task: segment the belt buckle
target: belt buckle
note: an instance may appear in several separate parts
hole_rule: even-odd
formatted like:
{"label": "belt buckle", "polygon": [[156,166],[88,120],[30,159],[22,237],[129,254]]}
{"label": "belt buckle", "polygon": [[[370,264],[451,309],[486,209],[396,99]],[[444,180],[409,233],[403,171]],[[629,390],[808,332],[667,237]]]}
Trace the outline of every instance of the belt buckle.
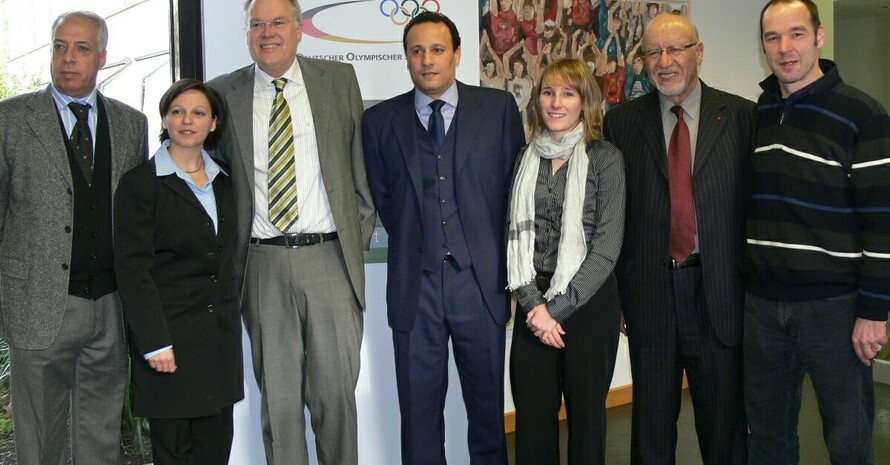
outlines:
{"label": "belt buckle", "polygon": [[667,262],[668,267],[672,270],[677,270],[683,268],[683,263],[681,263],[677,261],[672,257],[671,256]]}
{"label": "belt buckle", "polygon": [[300,240],[300,235],[295,233],[296,234],[286,234],[281,237],[284,237],[285,247],[289,248],[296,249],[301,247]]}

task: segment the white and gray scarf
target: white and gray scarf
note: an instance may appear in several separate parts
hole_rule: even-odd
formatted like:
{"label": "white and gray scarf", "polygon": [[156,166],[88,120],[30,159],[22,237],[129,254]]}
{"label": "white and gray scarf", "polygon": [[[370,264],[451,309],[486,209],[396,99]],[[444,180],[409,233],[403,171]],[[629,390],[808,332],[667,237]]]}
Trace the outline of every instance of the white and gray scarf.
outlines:
{"label": "white and gray scarf", "polygon": [[509,219],[510,223],[507,239],[508,290],[515,290],[534,281],[536,275],[533,263],[535,236],[535,191],[541,158],[548,159],[563,158],[569,163],[564,195],[561,231],[557,255],[557,263],[549,290],[543,295],[547,301],[565,292],[569,283],[577,272],[587,253],[587,247],[583,227],[583,208],[589,160],[586,153],[584,124],[579,123],[573,130],[564,136],[561,142],[553,142],[548,131],[544,131],[532,141],[520,163],[514,178],[510,202]]}

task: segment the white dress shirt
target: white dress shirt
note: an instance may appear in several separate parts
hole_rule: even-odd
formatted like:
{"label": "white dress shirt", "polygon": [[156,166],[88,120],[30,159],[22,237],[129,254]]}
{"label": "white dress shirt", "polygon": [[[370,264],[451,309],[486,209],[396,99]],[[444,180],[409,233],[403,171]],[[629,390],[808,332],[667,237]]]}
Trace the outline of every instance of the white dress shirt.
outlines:
{"label": "white dress shirt", "polygon": [[255,66],[253,102],[254,191],[254,213],[252,236],[258,238],[269,238],[288,233],[325,233],[337,231],[322,177],[315,128],[308,96],[298,60],[281,77],[288,80],[283,91],[291,113],[294,141],[297,198],[299,217],[289,231],[281,231],[270,222],[268,214],[268,152],[269,126],[275,94],[274,78]]}

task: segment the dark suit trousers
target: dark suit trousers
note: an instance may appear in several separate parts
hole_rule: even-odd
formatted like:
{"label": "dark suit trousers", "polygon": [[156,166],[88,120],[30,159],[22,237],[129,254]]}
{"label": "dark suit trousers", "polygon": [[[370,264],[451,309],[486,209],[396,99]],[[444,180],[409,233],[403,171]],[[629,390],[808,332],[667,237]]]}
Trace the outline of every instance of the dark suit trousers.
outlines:
{"label": "dark suit trousers", "polygon": [[484,301],[472,267],[460,271],[453,262],[445,262],[437,272],[423,272],[419,302],[413,327],[409,332],[393,331],[396,373],[401,417],[402,461],[404,465],[446,465],[444,444],[445,426],[443,413],[448,385],[449,337],[455,358],[468,419],[468,442],[471,465],[507,465],[503,412],[504,398],[503,388],[504,378],[505,327],[495,323]]}
{"label": "dark suit trousers", "polygon": [[228,465],[233,437],[233,407],[229,406],[222,409],[218,415],[197,418],[175,419],[149,419],[154,465]]}
{"label": "dark suit trousers", "polygon": [[704,465],[745,464],[747,431],[742,388],[743,363],[741,346],[726,347],[718,338],[709,320],[702,284],[702,270],[699,266],[672,271],[671,297],[665,310],[672,312],[675,324],[665,328],[661,338],[644,346],[631,341],[630,353],[633,382],[633,405],[631,459],[632,465],[674,464],[677,435],[676,423],[680,412],[682,377],[685,368],[692,398],[697,435]]}
{"label": "dark suit trousers", "polygon": [[605,465],[606,413],[605,403],[614,370],[618,346],[619,304],[615,277],[610,277],[591,299],[577,310],[563,325],[565,348],[556,349],[542,343],[523,322],[524,315],[519,312],[514,326],[511,353],[511,384],[516,410],[516,465],[559,465],[559,427],[558,414],[564,394],[569,432],[568,447],[568,464],[573,465]]}

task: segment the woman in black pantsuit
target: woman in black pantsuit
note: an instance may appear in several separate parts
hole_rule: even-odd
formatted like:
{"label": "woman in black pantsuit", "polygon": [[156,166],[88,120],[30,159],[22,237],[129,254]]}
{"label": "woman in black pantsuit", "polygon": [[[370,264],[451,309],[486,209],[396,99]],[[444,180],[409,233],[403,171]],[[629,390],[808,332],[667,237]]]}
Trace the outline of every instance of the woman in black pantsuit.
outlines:
{"label": "woman in black pantsuit", "polygon": [[160,112],[163,119],[162,146],[152,159],[123,175],[115,199],[115,269],[129,336],[136,415],[149,418],[154,464],[159,465],[227,465],[233,437],[232,404],[243,398],[241,326],[232,256],[235,245],[235,211],[231,182],[222,163],[212,159],[203,147],[212,145],[214,130],[222,125],[222,103],[217,93],[199,81],[187,79],[174,83],[161,99]]}
{"label": "woman in black pantsuit", "polygon": [[569,429],[569,465],[605,464],[606,400],[615,364],[619,329],[619,301],[613,269],[621,247],[624,212],[624,178],[622,154],[601,137],[601,96],[584,63],[576,60],[562,60],[545,67],[533,97],[537,117],[532,140],[517,159],[510,205],[508,232],[508,281],[518,300],[510,360],[511,384],[516,411],[516,465],[559,465],[558,412],[564,395]]}

